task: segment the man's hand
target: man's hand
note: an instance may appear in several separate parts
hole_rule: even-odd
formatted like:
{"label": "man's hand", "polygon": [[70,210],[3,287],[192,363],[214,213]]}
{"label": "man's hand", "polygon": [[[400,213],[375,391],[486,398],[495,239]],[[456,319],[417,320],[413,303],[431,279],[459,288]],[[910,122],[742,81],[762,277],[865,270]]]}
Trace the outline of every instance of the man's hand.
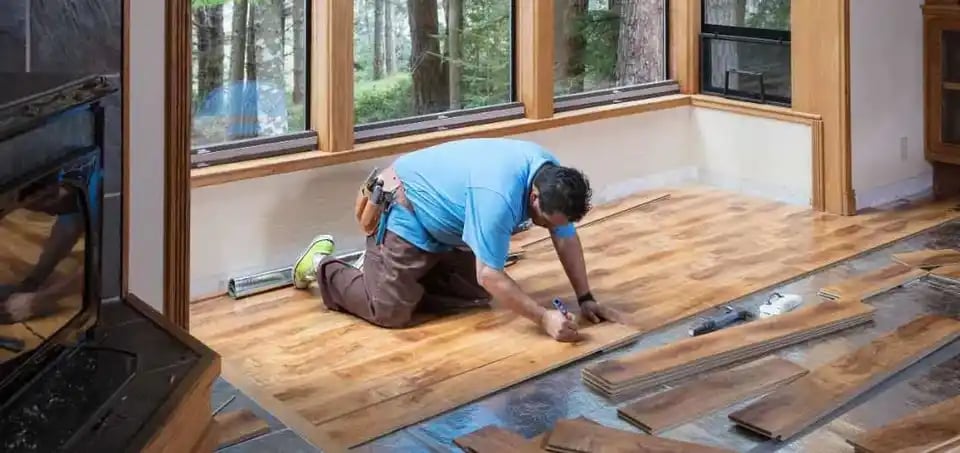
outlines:
{"label": "man's hand", "polygon": [[576,323],[566,318],[561,312],[553,310],[546,310],[541,319],[541,325],[548,335],[561,342],[573,342],[579,340],[578,327]]}
{"label": "man's hand", "polygon": [[593,323],[598,323],[604,320],[608,320],[604,311],[596,301],[592,300],[588,300],[581,303],[580,306],[581,316]]}
{"label": "man's hand", "polygon": [[24,321],[31,318],[35,315],[34,311],[34,307],[36,300],[36,293],[15,293],[0,305],[0,324],[10,324]]}

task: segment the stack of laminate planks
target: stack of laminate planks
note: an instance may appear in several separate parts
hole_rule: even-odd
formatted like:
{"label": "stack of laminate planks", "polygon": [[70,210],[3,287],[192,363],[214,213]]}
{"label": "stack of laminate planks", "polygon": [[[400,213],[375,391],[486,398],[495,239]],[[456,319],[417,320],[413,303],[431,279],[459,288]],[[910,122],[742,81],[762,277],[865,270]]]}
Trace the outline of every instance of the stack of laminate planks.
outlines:
{"label": "stack of laminate planks", "polygon": [[916,319],[888,334],[851,353],[841,357],[780,388],[747,407],[729,415],[731,420],[743,427],[773,439],[781,440],[790,438],[830,413],[931,353],[960,337],[960,321],[947,317],[928,315]]}
{"label": "stack of laminate planks", "polygon": [[656,434],[733,404],[739,401],[765,393],[781,385],[791,382],[807,373],[806,369],[779,357],[771,356],[734,368],[711,373],[692,382],[638,400],[619,409],[617,413],[620,417],[650,434]]}
{"label": "stack of laminate planks", "polygon": [[703,373],[719,367],[761,356],[778,349],[871,321],[875,308],[858,302],[838,301],[827,301],[822,303],[803,307],[782,315],[762,319],[704,335],[684,339],[673,343],[620,358],[607,360],[585,368],[582,373],[583,381],[591,388],[614,401],[633,396],[638,392],[674,380]]}
{"label": "stack of laminate planks", "polygon": [[907,451],[934,451],[942,445],[954,443],[960,434],[960,396],[922,409],[908,416],[876,429],[867,432],[853,439],[847,439],[848,443],[854,446],[856,453],[889,453]]}
{"label": "stack of laminate planks", "polygon": [[876,271],[861,275],[821,288],[818,295],[826,299],[833,300],[845,299],[850,300],[861,300],[866,299],[921,278],[927,275],[927,271],[915,268],[899,263],[894,263]]}

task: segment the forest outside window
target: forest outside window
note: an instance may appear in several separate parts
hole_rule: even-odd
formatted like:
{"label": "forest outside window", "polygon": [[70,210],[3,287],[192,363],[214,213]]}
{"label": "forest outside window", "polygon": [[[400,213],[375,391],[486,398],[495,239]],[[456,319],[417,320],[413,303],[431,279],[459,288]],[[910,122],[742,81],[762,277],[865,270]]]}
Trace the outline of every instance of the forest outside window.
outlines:
{"label": "forest outside window", "polygon": [[675,93],[679,91],[677,84],[668,79],[668,13],[668,0],[556,0],[554,14],[554,93],[557,97],[555,104],[557,112],[589,106]]}
{"label": "forest outside window", "polygon": [[512,0],[354,0],[355,100],[355,141],[360,142],[523,117],[523,106],[516,101],[512,72],[514,53],[514,17]]}
{"label": "forest outside window", "polygon": [[306,74],[309,36],[309,0],[193,0],[193,119],[192,138],[194,167],[316,148],[316,134],[308,130],[307,105],[308,94]]}
{"label": "forest outside window", "polygon": [[790,0],[702,0],[701,52],[701,91],[741,100],[789,106],[791,102]]}

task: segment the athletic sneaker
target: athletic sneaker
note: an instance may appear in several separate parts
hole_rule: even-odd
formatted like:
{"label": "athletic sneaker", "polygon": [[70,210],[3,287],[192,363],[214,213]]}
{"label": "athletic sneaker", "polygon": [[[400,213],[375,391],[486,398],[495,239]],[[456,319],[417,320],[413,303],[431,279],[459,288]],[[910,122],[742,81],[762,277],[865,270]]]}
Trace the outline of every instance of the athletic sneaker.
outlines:
{"label": "athletic sneaker", "polygon": [[295,287],[299,289],[306,289],[316,278],[317,267],[323,258],[333,254],[335,249],[335,243],[332,235],[318,235],[313,240],[309,246],[302,253],[293,266],[293,282]]}

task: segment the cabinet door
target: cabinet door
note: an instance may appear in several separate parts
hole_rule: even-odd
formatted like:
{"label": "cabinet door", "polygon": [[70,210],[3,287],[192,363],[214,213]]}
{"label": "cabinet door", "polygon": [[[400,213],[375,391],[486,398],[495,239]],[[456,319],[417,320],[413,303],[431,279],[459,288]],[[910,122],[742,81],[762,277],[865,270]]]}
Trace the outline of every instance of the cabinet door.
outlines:
{"label": "cabinet door", "polygon": [[950,156],[950,160],[960,160],[960,19],[935,18],[928,21],[927,34],[927,63],[928,67],[927,82],[927,129],[929,150],[935,159]]}

